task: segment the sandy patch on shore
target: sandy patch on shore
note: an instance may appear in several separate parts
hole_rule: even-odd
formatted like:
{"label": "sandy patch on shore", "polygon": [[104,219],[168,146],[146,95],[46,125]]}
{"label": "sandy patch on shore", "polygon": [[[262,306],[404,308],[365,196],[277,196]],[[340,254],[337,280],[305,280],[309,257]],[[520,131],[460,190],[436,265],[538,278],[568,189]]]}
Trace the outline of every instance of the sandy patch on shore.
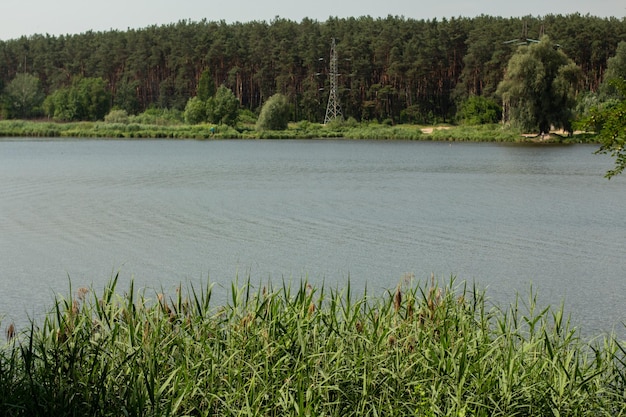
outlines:
{"label": "sandy patch on shore", "polygon": [[429,134],[433,133],[434,130],[446,130],[451,128],[449,127],[445,126],[442,126],[438,127],[434,127],[422,128],[421,131],[422,133]]}

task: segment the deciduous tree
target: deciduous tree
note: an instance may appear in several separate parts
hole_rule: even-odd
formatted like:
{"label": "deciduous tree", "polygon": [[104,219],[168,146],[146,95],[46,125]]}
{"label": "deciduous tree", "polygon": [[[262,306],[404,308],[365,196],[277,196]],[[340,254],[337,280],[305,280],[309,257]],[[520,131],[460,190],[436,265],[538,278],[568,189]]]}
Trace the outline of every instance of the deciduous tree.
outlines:
{"label": "deciduous tree", "polygon": [[234,94],[230,89],[223,85],[217,89],[215,96],[210,98],[207,102],[207,111],[208,121],[212,123],[221,124],[232,126],[236,125],[239,108],[239,102]]}
{"label": "deciduous tree", "polygon": [[26,73],[21,73],[16,75],[14,79],[6,86],[5,93],[9,107],[9,111],[12,116],[23,118],[28,118],[40,112],[40,107],[44,99],[43,93],[41,89],[39,78],[34,75]]}
{"label": "deciduous tree", "polygon": [[582,127],[587,130],[597,131],[601,142],[601,146],[597,153],[608,154],[615,158],[615,165],[614,169],[607,171],[605,177],[610,178],[623,172],[626,167],[626,80],[616,78],[610,82],[615,89],[620,98],[611,104],[596,108],[591,110],[591,115],[583,121]]}
{"label": "deciduous tree", "polygon": [[330,38],[336,38],[339,61],[338,89],[345,117],[403,120],[415,119],[423,123],[452,120],[457,104],[474,94],[492,99],[514,49],[506,41],[518,36],[522,29],[522,38],[539,38],[541,33],[548,33],[582,69],[584,75],[578,85],[580,91],[597,92],[607,65],[607,58],[613,56],[620,41],[626,41],[626,19],[573,15],[514,18],[488,17],[425,20],[390,16],[383,18],[364,17],[330,18],[324,22],[304,18],[300,23],[278,18],[270,22],[260,21],[230,24],[205,20],[198,22],[187,21],[126,31],[90,32],[73,35],[37,35],[0,42],[0,93],[18,73],[31,73],[39,78],[44,92],[50,94],[61,88],[68,88],[75,77],[102,78],[112,96],[112,104],[134,115],[152,107],[182,109],[190,98],[197,95],[204,100],[213,95],[203,92],[203,71],[208,70],[215,86],[222,84],[232,91],[242,107],[255,112],[274,93],[283,93],[289,102],[293,121],[303,118],[319,122],[323,117],[328,95],[328,57]]}
{"label": "deciduous tree", "polygon": [[603,97],[601,98],[613,98],[620,95],[620,93],[616,87],[615,80],[626,80],[626,41],[621,41],[618,46],[615,55],[607,60],[607,67],[600,90]]}
{"label": "deciduous tree", "polygon": [[100,78],[76,78],[70,87],[60,88],[46,98],[44,102],[44,110],[47,115],[57,120],[65,121],[82,120],[102,120],[110,108],[110,96],[106,86],[106,82]]}
{"label": "deciduous tree", "polygon": [[198,97],[192,97],[187,103],[184,112],[184,118],[186,123],[191,124],[198,124],[207,121],[207,100],[202,100]]}
{"label": "deciduous tree", "polygon": [[257,129],[264,130],[285,130],[288,126],[290,109],[287,99],[283,94],[275,94],[266,101],[263,106],[256,125]]}
{"label": "deciduous tree", "polygon": [[205,101],[214,96],[216,92],[214,83],[209,71],[205,69],[201,74],[199,79],[197,88],[196,95],[200,100]]}
{"label": "deciduous tree", "polygon": [[575,91],[580,75],[580,69],[545,35],[539,43],[532,43],[527,46],[521,46],[509,60],[505,77],[498,87],[498,93],[502,98],[510,122],[525,131],[539,131],[539,133],[548,133],[552,126],[571,132],[572,109],[575,103]]}

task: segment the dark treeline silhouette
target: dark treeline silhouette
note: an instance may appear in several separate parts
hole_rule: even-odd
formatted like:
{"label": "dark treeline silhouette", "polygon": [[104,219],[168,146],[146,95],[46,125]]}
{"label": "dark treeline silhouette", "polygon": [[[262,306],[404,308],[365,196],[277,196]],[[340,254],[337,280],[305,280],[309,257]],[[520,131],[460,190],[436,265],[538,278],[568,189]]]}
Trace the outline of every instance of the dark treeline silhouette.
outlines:
{"label": "dark treeline silhouette", "polygon": [[0,92],[20,72],[37,76],[46,95],[69,85],[78,77],[100,77],[107,83],[112,105],[136,114],[150,107],[183,109],[189,98],[195,96],[198,81],[203,71],[208,70],[216,87],[224,85],[233,91],[243,107],[257,112],[263,102],[277,92],[285,95],[291,105],[291,120],[323,120],[328,91],[328,57],[331,38],[337,38],[340,95],[344,114],[360,120],[389,119],[393,122],[444,122],[452,119],[460,102],[472,94],[496,99],[495,92],[517,43],[510,40],[538,39],[545,33],[584,71],[579,91],[595,91],[600,85],[608,58],[614,55],[618,43],[626,40],[626,19],[602,18],[587,15],[573,14],[510,18],[484,16],[465,18],[422,20],[390,16],[386,18],[330,18],[324,22],[308,19],[297,22],[276,17],[272,22],[229,23],[206,21],[181,21],[174,24],[121,31],[95,32],[61,36],[37,35],[0,42]]}

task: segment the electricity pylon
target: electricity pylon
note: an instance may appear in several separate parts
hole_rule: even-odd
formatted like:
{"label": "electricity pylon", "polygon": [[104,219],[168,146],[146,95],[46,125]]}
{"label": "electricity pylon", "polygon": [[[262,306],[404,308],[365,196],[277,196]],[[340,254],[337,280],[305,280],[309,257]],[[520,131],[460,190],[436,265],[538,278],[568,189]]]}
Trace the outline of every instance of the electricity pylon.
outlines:
{"label": "electricity pylon", "polygon": [[338,95],[338,61],[335,38],[332,38],[330,56],[329,78],[330,86],[330,90],[324,123],[326,124],[338,118],[341,120],[343,117]]}

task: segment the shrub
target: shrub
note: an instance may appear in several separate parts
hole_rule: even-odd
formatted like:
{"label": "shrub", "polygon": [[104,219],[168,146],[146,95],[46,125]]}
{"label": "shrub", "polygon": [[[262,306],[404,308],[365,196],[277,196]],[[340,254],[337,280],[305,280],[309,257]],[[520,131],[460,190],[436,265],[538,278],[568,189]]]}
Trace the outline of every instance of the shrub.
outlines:
{"label": "shrub", "polygon": [[115,110],[111,110],[104,118],[105,123],[113,123],[128,124],[129,120],[128,114],[125,110],[117,109],[113,109]]}
{"label": "shrub", "polygon": [[256,114],[250,110],[248,109],[243,109],[239,112],[239,116],[238,119],[240,123],[245,124],[256,124],[258,118]]}
{"label": "shrub", "polygon": [[187,124],[198,124],[206,121],[207,117],[207,109],[206,102],[197,97],[193,97],[188,101],[184,111],[184,119]]}
{"label": "shrub", "polygon": [[133,123],[144,124],[150,124],[162,126],[179,124],[183,121],[184,115],[180,110],[157,108],[152,107],[146,110],[142,113],[135,116],[129,117],[129,121]]}
{"label": "shrub", "polygon": [[258,130],[287,130],[289,119],[289,105],[285,96],[281,94],[275,94],[269,98],[263,106],[256,125]]}
{"label": "shrub", "polygon": [[481,96],[472,96],[465,100],[461,105],[457,115],[458,120],[462,123],[469,125],[475,125],[496,123],[502,118],[502,110],[500,106],[492,100]]}

